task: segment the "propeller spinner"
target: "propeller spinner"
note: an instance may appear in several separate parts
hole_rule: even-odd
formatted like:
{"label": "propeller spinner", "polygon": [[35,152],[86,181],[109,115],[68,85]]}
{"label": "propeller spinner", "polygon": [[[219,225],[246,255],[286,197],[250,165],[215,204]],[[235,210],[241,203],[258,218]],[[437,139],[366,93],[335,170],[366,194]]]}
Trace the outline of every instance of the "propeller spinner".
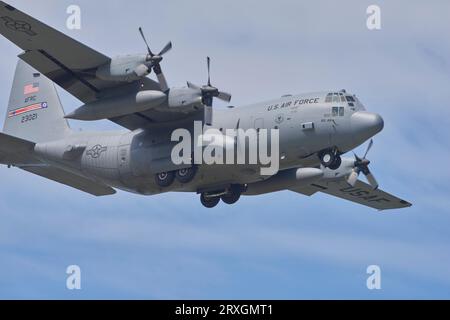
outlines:
{"label": "propeller spinner", "polygon": [[354,168],[347,181],[352,187],[355,185],[361,172],[364,174],[367,180],[374,190],[378,189],[379,186],[377,181],[369,169],[370,161],[366,159],[369,152],[373,146],[373,140],[371,140],[363,158],[358,157],[355,153]]}
{"label": "propeller spinner", "polygon": [[212,125],[213,119],[213,99],[216,98],[226,102],[231,102],[232,95],[228,93],[220,91],[217,87],[212,86],[211,81],[211,72],[210,74],[211,66],[211,61],[210,57],[207,57],[208,82],[205,86],[201,87],[189,82],[187,84],[189,88],[196,90],[200,92],[202,98],[202,102],[205,106],[204,110],[204,120],[205,124],[209,126]]}
{"label": "propeller spinner", "polygon": [[143,40],[146,45],[148,51],[148,55],[147,60],[150,64],[149,63],[148,70],[153,69],[153,70],[157,76],[162,91],[165,92],[169,89],[166,79],[162,71],[160,64],[163,60],[163,56],[172,49],[172,43],[170,42],[162,49],[160,53],[156,54],[153,53],[144,34],[143,30],[140,26],[139,31],[141,36]]}

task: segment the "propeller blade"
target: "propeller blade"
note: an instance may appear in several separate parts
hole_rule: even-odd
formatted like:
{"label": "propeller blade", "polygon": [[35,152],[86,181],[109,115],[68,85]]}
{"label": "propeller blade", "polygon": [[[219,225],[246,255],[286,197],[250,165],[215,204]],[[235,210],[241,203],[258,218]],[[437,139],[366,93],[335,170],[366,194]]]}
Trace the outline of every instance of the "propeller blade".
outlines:
{"label": "propeller blade", "polygon": [[211,126],[213,121],[213,110],[212,106],[205,106],[204,109],[204,121],[207,126]]}
{"label": "propeller blade", "polygon": [[158,81],[160,85],[160,88],[162,92],[165,92],[169,90],[168,84],[164,74],[163,73],[160,65],[159,64],[155,64],[157,65],[153,66],[153,69],[157,77]]}
{"label": "propeller blade", "polygon": [[204,123],[209,126],[212,125],[213,119],[213,103],[214,97],[224,101],[229,102],[231,101],[232,95],[228,93],[219,91],[219,90],[211,85],[211,61],[210,57],[207,57],[207,64],[208,82],[206,86],[201,87],[194,84],[190,82],[186,82],[189,89],[198,90],[202,98],[202,102],[204,106]]}
{"label": "propeller blade", "polygon": [[353,153],[356,161],[356,163],[359,163],[363,160],[355,153]]}
{"label": "propeller blade", "polygon": [[363,158],[363,159],[367,159],[366,158],[369,152],[373,146],[374,143],[373,140],[372,138],[368,146],[365,154]]}
{"label": "propeller blade", "polygon": [[211,61],[210,57],[207,57],[207,61],[208,77],[208,86],[211,87],[211,82],[210,67]]}
{"label": "propeller blade", "polygon": [[169,89],[167,81],[163,73],[156,73],[158,81],[160,85],[160,88],[162,92],[167,92]]}
{"label": "propeller blade", "polygon": [[218,96],[217,97],[217,98],[226,102],[230,102],[232,98],[232,95],[228,93],[224,92],[219,92]]}
{"label": "propeller blade", "polygon": [[171,50],[172,48],[172,42],[169,42],[161,51],[158,55],[161,56],[165,54]]}
{"label": "propeller blade", "polygon": [[354,187],[358,179],[359,174],[358,170],[356,170],[354,169],[350,175],[347,181],[349,185],[352,185],[350,186]]}
{"label": "propeller blade", "polygon": [[378,189],[379,185],[377,181],[371,172],[369,170],[369,173],[365,175],[367,180],[374,190]]}
{"label": "propeller blade", "polygon": [[140,27],[139,26],[139,31],[143,40],[145,43],[147,47],[149,55],[152,57],[155,55],[153,54],[147,41],[142,28]]}

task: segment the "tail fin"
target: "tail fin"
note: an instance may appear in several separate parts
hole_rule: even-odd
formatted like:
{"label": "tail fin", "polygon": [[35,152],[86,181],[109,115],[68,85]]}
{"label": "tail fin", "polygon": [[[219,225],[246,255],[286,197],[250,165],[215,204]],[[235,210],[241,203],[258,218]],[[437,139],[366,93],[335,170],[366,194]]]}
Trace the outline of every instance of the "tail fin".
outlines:
{"label": "tail fin", "polygon": [[53,82],[23,61],[19,59],[16,69],[15,76],[11,93],[4,128],[4,132],[10,135],[36,143],[56,140],[61,139],[71,132],[66,119],[64,119],[64,112],[60,100]]}

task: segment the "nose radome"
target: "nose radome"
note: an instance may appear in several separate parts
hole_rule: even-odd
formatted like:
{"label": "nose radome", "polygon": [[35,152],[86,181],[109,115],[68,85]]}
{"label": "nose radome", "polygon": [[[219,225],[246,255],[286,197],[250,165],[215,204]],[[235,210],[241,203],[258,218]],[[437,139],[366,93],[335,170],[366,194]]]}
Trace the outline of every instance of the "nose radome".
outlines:
{"label": "nose radome", "polygon": [[375,113],[365,112],[360,111],[354,113],[351,118],[351,124],[353,133],[360,138],[364,140],[368,139],[372,137],[383,130],[384,126],[384,122],[383,118],[379,115]]}

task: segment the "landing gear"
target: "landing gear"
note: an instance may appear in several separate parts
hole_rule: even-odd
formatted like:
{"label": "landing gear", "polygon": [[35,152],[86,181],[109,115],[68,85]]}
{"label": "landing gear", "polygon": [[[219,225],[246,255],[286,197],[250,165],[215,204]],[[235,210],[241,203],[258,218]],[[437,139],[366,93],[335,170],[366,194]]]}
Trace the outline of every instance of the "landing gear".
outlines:
{"label": "landing gear", "polygon": [[242,192],[242,188],[239,186],[234,185],[229,189],[228,193],[227,193],[221,197],[222,201],[227,204],[231,205],[237,203],[239,200],[241,196]]}
{"label": "landing gear", "polygon": [[221,199],[225,203],[230,205],[234,204],[240,200],[242,194],[246,189],[246,185],[232,185],[228,188],[212,192],[205,192],[201,193],[201,203],[207,208],[213,208],[218,205]]}
{"label": "landing gear", "polygon": [[174,182],[175,178],[175,173],[173,172],[164,172],[156,175],[155,179],[156,183],[159,187],[165,188],[168,187]]}
{"label": "landing gear", "polygon": [[195,166],[191,166],[193,167],[181,169],[176,172],[176,179],[181,183],[186,184],[192,181],[194,178],[197,172],[197,167]]}
{"label": "landing gear", "polygon": [[162,188],[166,188],[172,185],[176,178],[181,184],[186,184],[190,182],[194,179],[197,172],[197,167],[195,166],[191,166],[193,167],[177,170],[179,171],[164,172],[160,173],[155,176],[155,180],[157,185]]}
{"label": "landing gear", "polygon": [[337,156],[335,160],[329,167],[331,170],[336,170],[341,166],[342,162],[342,160],[340,156]]}
{"label": "landing gear", "polygon": [[327,168],[334,170],[338,169],[342,163],[342,160],[336,149],[329,149],[322,151],[319,155],[319,157],[322,165]]}
{"label": "landing gear", "polygon": [[216,207],[219,203],[220,201],[220,197],[214,196],[209,196],[205,193],[202,193],[200,199],[203,206],[207,208],[212,208]]}

